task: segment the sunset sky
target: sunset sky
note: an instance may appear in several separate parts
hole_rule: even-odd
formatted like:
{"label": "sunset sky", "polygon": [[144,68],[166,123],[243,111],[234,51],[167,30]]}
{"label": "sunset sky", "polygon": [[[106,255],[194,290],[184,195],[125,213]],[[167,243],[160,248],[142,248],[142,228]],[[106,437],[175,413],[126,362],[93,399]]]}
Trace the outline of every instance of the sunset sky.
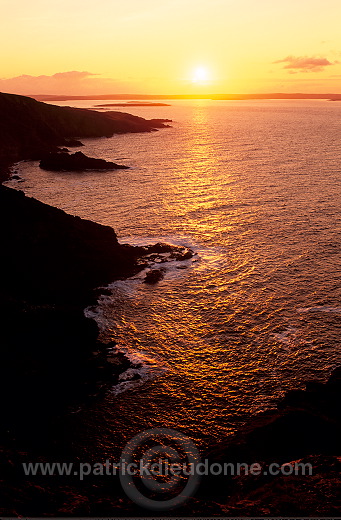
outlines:
{"label": "sunset sky", "polygon": [[341,92],[341,0],[84,0],[1,0],[1,27],[0,38],[2,50],[0,73],[0,91],[27,94],[61,94],[152,93],[169,94],[284,92],[335,93]]}

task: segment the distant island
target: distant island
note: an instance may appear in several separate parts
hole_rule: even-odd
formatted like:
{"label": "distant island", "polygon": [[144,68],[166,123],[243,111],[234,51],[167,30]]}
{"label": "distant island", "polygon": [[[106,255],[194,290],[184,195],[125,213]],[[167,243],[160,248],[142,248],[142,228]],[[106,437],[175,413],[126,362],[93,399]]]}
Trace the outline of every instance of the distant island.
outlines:
{"label": "distant island", "polygon": [[123,107],[142,106],[172,106],[169,104],[164,103],[144,102],[137,102],[129,101],[125,103],[114,103],[104,104],[94,105],[94,107]]}

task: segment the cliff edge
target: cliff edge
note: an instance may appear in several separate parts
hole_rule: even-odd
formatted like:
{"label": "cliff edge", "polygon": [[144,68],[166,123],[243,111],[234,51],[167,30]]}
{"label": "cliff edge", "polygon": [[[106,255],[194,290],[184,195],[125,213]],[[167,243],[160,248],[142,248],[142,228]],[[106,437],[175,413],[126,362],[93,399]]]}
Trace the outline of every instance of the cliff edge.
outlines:
{"label": "cliff edge", "polygon": [[68,146],[71,140],[77,138],[100,137],[110,137],[114,134],[136,132],[150,132],[165,127],[166,120],[158,119],[149,120],[126,113],[114,111],[100,113],[94,110],[68,107],[62,107],[41,102],[28,97],[12,94],[0,93],[0,169],[1,181],[5,178],[4,172],[7,166],[14,162],[26,159],[41,159],[44,154],[57,151],[59,146]]}

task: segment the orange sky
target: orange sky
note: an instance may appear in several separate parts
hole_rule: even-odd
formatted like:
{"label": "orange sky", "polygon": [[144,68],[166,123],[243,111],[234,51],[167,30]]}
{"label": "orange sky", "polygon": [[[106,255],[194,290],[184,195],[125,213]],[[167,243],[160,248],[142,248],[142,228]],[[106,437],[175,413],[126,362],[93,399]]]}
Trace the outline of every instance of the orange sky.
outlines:
{"label": "orange sky", "polygon": [[341,0],[124,0],[15,0],[1,0],[1,26],[0,37],[2,52],[0,71],[0,91],[28,94],[71,94],[146,93],[174,94],[280,92],[341,92]]}

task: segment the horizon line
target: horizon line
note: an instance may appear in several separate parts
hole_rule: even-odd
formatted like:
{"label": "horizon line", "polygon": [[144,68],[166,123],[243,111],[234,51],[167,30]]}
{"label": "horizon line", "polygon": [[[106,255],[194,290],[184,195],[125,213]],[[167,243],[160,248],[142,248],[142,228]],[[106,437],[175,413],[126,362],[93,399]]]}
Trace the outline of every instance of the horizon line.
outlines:
{"label": "horizon line", "polygon": [[267,93],[241,94],[136,94],[123,94],[86,94],[82,95],[66,94],[27,94],[26,96],[42,101],[47,100],[51,101],[74,100],[110,99],[114,100],[127,99],[131,100],[136,99],[200,99],[223,100],[271,99],[341,99],[341,93],[315,93],[293,92],[288,93],[278,92],[269,92]]}

